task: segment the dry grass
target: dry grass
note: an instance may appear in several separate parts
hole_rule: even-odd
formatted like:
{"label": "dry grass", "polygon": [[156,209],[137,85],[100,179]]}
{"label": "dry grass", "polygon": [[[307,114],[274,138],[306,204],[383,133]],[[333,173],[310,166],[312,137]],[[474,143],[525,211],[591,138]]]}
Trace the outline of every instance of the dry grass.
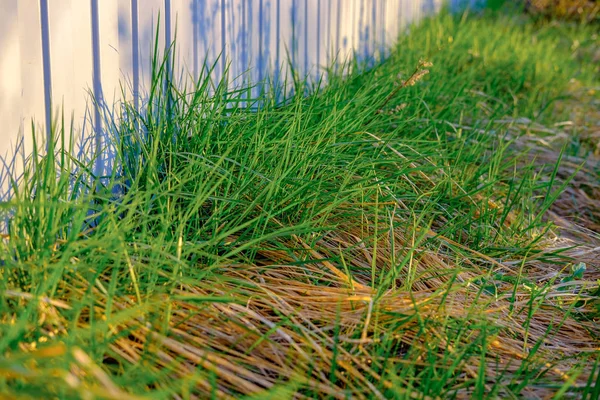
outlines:
{"label": "dry grass", "polygon": [[[31,383],[43,377],[64,380],[76,391],[116,399],[136,398],[121,391],[104,370],[108,368],[116,376],[126,368],[120,364],[143,365],[156,374],[164,374],[167,382],[194,388],[188,398],[202,398],[212,393],[220,398],[232,398],[244,394],[254,394],[283,385],[302,399],[303,390],[334,398],[385,398],[384,389],[392,389],[399,395],[423,399],[418,389],[402,391],[412,383],[381,372],[398,370],[404,363],[418,369],[433,363],[440,369],[455,369],[457,398],[472,398],[475,388],[468,383],[478,380],[479,362],[484,361],[486,392],[494,385],[505,385],[520,377],[524,360],[547,370],[546,380],[584,387],[592,372],[592,363],[582,368],[579,359],[582,353],[597,353],[600,330],[596,322],[575,319],[575,315],[591,312],[598,297],[584,294],[600,280],[600,236],[580,230],[570,239],[549,236],[541,242],[538,254],[523,260],[495,261],[430,231],[427,244],[414,245],[414,233],[400,228],[406,221],[396,220],[388,227],[383,221],[376,250],[361,239],[370,233],[349,227],[327,233],[305,252],[301,241],[287,244],[295,253],[266,249],[259,252],[261,265],[222,265],[220,278],[193,285],[182,284],[169,296],[161,295],[138,304],[134,295],[107,299],[104,288],[111,284],[111,276],[99,276],[94,286],[77,274],[65,284],[62,300],[36,299],[13,293],[21,304],[37,300],[41,325],[49,338],[65,335],[68,330],[90,331],[91,313],[100,325],[109,306],[117,316],[106,328],[106,335],[113,338],[109,353],[104,356],[103,366],[97,365],[78,347],[68,353],[63,344],[32,351],[46,340],[20,344],[21,351],[10,355],[12,359],[21,358],[32,367],[25,371],[1,371]],[[561,284],[560,278],[567,275],[563,268],[543,259],[559,252],[587,264],[586,279]],[[394,259],[405,257],[415,248],[405,272],[391,280],[389,289],[372,290],[371,265],[376,265],[376,276],[388,276]],[[504,281],[487,281],[497,287],[497,294],[484,293],[474,278],[502,273],[519,281],[518,266],[527,272],[527,282],[516,285]],[[91,291],[96,303],[82,308],[78,322],[62,319],[60,310],[74,307],[65,299],[76,299]],[[47,357],[69,360],[70,370],[51,374],[40,360]],[[352,281],[326,260],[342,254],[353,277]],[[526,397],[545,398],[555,392],[555,388],[531,387],[522,392]],[[465,355],[463,350],[474,344],[483,347],[484,360]],[[462,331],[453,340],[448,330],[450,320],[458,321]],[[406,272],[415,275],[413,287],[403,287]],[[390,355],[379,356],[382,343],[395,349]],[[489,334],[478,344],[483,326]],[[572,368],[581,369],[573,381]],[[509,395],[499,388],[498,396]],[[302,266],[292,264],[303,259]]]}
{"label": "dry grass", "polygon": [[[12,231],[2,237],[2,291],[0,383],[4,398],[33,398],[39,393],[59,398],[110,399],[167,398],[185,399],[218,398],[482,398],[593,398],[600,389],[599,355],[600,198],[597,120],[580,111],[565,121],[519,117],[530,106],[536,113],[542,105],[531,85],[545,86],[523,72],[485,61],[477,71],[475,50],[460,47],[438,57],[464,56],[460,63],[447,62],[448,74],[431,83],[422,79],[429,64],[422,61],[405,82],[397,84],[394,61],[365,74],[332,81],[331,90],[284,107],[239,115],[227,110],[227,124],[221,124],[219,92],[215,97],[210,125],[175,107],[184,117],[157,128],[151,124],[166,115],[140,117],[157,145],[130,149],[140,167],[131,173],[132,188],[118,203],[94,196],[95,215],[72,197],[64,169],[56,188],[46,176],[57,176],[52,156],[45,159],[46,170],[32,172],[32,189],[23,184],[22,201],[3,205],[13,218]],[[508,40],[504,21],[466,22],[464,35],[447,15],[415,38],[449,44],[444,28],[457,44],[492,25],[491,48]],[[181,144],[172,138],[179,125],[199,134]],[[590,104],[575,95],[570,104],[558,103],[557,114],[577,104],[587,111]],[[87,230],[70,230],[64,226],[83,226],[89,219],[96,223]],[[576,142],[577,151],[561,151]],[[466,81],[465,92],[453,92]],[[488,84],[498,93],[484,93]]]}
{"label": "dry grass", "polygon": [[564,18],[577,19],[583,21],[592,21],[600,19],[600,5],[595,0],[528,0],[526,3],[526,8],[532,15],[540,15],[551,18]]}

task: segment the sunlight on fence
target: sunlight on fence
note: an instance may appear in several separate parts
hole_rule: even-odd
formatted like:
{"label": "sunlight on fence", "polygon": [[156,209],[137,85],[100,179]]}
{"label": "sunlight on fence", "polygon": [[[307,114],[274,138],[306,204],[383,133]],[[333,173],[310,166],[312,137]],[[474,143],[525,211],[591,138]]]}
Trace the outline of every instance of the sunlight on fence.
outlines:
{"label": "sunlight on fence", "polygon": [[[112,105],[123,99],[122,93],[138,107],[150,79],[151,50],[157,37],[159,49],[164,50],[176,38],[176,74],[183,73],[197,78],[204,64],[216,63],[214,80],[218,80],[228,65],[233,86],[245,82],[262,82],[267,76],[276,83],[283,78],[278,74],[288,74],[288,59],[301,76],[317,79],[323,72],[323,67],[354,56],[366,62],[383,58],[397,36],[413,21],[440,9],[443,0],[144,0],[89,0],[0,0],[0,107],[0,153],[10,165],[16,153],[28,154],[32,149],[31,127],[35,126],[37,132],[49,132],[51,123],[64,115],[68,127],[72,118],[75,130],[89,136],[89,132],[96,131],[96,150],[100,147],[101,130],[99,109],[90,106],[90,93],[103,104]],[[6,172],[0,175],[0,188],[6,185]]]}

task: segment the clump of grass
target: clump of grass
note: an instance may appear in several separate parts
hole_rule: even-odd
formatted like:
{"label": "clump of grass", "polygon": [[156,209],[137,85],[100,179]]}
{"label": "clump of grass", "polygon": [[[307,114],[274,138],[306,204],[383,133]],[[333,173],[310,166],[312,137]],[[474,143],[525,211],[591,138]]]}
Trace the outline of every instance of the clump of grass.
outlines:
{"label": "clump of grass", "polygon": [[[93,175],[93,160],[84,163],[70,156],[69,145],[55,145],[69,134],[57,129],[47,155],[34,154],[3,213],[10,214],[9,230],[1,245],[0,316],[0,390],[9,396],[140,398],[268,397],[405,398],[576,396],[595,399],[600,389],[598,351],[598,236],[571,223],[571,237],[561,236],[548,216],[571,178],[584,179],[574,152],[533,161],[544,132],[536,128],[560,119],[545,112],[573,73],[588,84],[596,79],[585,64],[564,56],[563,35],[542,27],[537,42],[530,44],[532,23],[505,17],[459,18],[442,14],[413,29],[390,59],[367,72],[354,64],[306,97],[303,82],[296,82],[295,95],[282,105],[276,92],[248,99],[249,90],[229,90],[226,78],[213,86],[207,73],[191,86],[169,81],[166,65],[155,58],[152,89],[144,111],[124,103],[121,115],[105,124],[111,132],[115,168],[108,180]],[[588,27],[570,29],[567,37],[583,36]],[[560,60],[558,71],[547,63]]]}

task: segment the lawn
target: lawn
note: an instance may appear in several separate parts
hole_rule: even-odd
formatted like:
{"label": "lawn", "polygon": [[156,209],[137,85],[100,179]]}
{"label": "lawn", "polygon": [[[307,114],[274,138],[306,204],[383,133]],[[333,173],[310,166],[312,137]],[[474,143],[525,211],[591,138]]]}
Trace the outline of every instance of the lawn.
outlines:
{"label": "lawn", "polygon": [[93,176],[94,161],[70,157],[70,131],[58,122],[49,155],[36,154],[26,162],[24,178],[15,186],[13,200],[0,204],[0,212],[11,220],[0,246],[0,392],[6,398],[91,398],[114,399],[163,398],[422,398],[598,398],[600,394],[600,41],[596,25],[534,19],[522,14],[487,11],[454,15],[444,12],[411,28],[384,63],[368,70],[352,63],[330,72],[327,86],[308,85],[298,76],[285,104],[272,91],[249,101],[249,90],[228,91],[225,81],[214,87],[206,77],[191,85],[161,85],[169,69],[155,59],[153,90],[142,114],[126,103],[109,125],[116,166],[110,178]]}

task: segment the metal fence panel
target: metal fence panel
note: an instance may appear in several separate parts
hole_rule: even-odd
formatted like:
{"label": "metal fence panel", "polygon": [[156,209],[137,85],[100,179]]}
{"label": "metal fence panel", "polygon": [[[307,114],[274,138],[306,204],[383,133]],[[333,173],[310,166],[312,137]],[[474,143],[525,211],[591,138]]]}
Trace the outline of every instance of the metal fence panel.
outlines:
{"label": "metal fence panel", "polygon": [[[243,79],[258,82],[269,76],[276,82],[285,76],[288,51],[295,69],[303,75],[317,79],[323,71],[322,67],[354,55],[365,62],[386,55],[397,36],[408,24],[440,8],[442,0],[112,0],[0,0],[0,127],[0,156],[10,160],[14,154],[18,136],[22,134],[21,149],[26,153],[31,150],[31,122],[35,123],[40,134],[51,128],[49,122],[62,108],[68,124],[72,115],[75,129],[87,135],[102,130],[99,117],[89,102],[89,91],[110,105],[122,100],[121,83],[126,88],[125,99],[134,101],[137,108],[150,81],[151,50],[157,33],[161,52],[176,37],[176,70],[197,77],[205,61],[211,63],[219,58],[214,78],[218,80],[229,62],[231,75],[241,77],[231,85],[241,84]],[[451,0],[451,4],[458,4],[469,0]]]}

